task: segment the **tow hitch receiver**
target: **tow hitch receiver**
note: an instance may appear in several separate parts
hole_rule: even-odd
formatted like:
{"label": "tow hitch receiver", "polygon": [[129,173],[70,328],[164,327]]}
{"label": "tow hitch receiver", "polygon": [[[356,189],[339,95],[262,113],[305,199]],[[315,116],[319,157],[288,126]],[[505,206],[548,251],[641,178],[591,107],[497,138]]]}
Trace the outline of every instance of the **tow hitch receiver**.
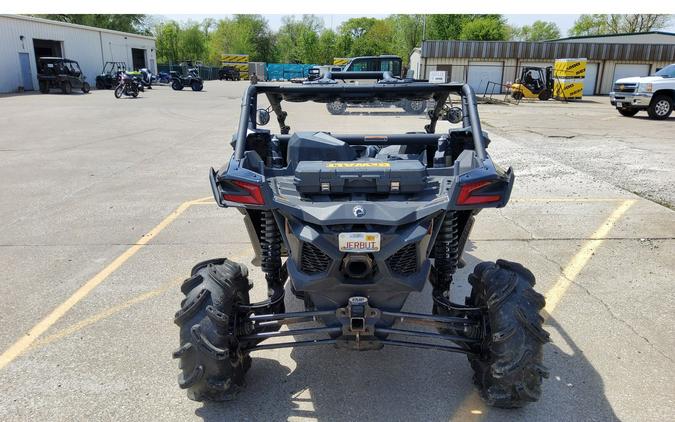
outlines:
{"label": "tow hitch receiver", "polygon": [[347,307],[339,308],[336,311],[336,315],[342,326],[342,336],[337,339],[336,347],[362,351],[365,350],[376,350],[382,348],[383,346],[374,335],[376,322],[381,318],[381,313],[378,309],[370,307],[368,303],[368,299],[364,297],[357,296],[349,298]]}

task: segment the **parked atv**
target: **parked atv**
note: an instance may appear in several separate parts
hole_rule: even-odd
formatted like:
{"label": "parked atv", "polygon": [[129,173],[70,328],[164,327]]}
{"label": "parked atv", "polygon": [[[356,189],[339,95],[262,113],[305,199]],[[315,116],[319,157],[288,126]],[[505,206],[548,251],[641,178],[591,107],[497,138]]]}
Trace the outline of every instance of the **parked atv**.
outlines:
{"label": "parked atv", "polygon": [[49,93],[51,89],[58,89],[64,94],[70,94],[73,89],[79,89],[84,93],[90,92],[90,86],[82,72],[77,61],[63,58],[53,57],[42,57],[38,59],[38,80],[40,92],[44,94]]}
{"label": "parked atv", "polygon": [[125,62],[106,62],[102,70],[101,74],[97,75],[96,80],[96,89],[112,89],[116,87],[118,82],[118,73],[127,71]]}
{"label": "parked atv", "polygon": [[198,72],[196,68],[189,68],[187,75],[181,75],[174,71],[171,72],[172,76],[172,89],[177,90],[181,90],[185,87],[190,87],[194,91],[201,91],[203,88],[203,82],[202,78],[198,76]]}
{"label": "parked atv", "polygon": [[[534,291],[535,276],[520,264],[502,260],[477,264],[467,279],[473,290],[463,303],[454,303],[453,273],[465,264],[461,257],[476,216],[481,209],[506,206],[514,183],[514,172],[496,167],[486,150],[490,141],[481,128],[474,92],[469,85],[432,83],[395,79],[383,71],[377,84],[340,84],[341,74],[300,85],[260,83],[248,86],[242,101],[240,125],[233,141],[234,154],[220,170],[210,170],[210,184],[218,206],[239,208],[266,283],[268,299],[255,303],[250,302],[248,270],[244,265],[222,257],[198,263],[180,289],[185,296],[174,319],[179,328],[180,347],[172,355],[181,362],[178,383],[194,401],[227,400],[243,387],[245,375],[252,363],[251,351],[288,347],[329,345],[344,350],[373,350],[388,346],[416,347],[466,354],[474,371],[474,382],[488,404],[506,408],[519,407],[540,398],[542,380],[548,373],[542,363],[542,350],[550,335],[542,329],[544,296]],[[373,100],[384,102],[434,100],[435,107],[424,132],[341,134],[331,130],[290,132],[282,105],[285,101],[326,103],[336,100],[352,104]],[[434,133],[450,93],[462,96],[463,127],[443,133]],[[432,314],[410,313],[401,310],[410,292],[421,292],[428,282],[431,286]],[[284,298],[286,282],[291,292],[306,305],[303,312],[285,312]],[[259,127],[270,120],[269,110],[274,110],[280,129],[277,135]],[[314,326],[281,330],[282,326],[303,322]],[[271,106],[257,110],[258,95]],[[288,341],[267,341],[288,336]],[[376,375],[362,373],[364,380]]]}
{"label": "parked atv", "polygon": [[159,72],[157,76],[157,80],[158,82],[163,84],[167,84],[171,83],[173,78],[172,77],[169,73],[165,72]]}
{"label": "parked atv", "polygon": [[218,76],[219,80],[239,81],[241,78],[239,69],[233,66],[228,66],[227,65],[219,69]]}
{"label": "parked atv", "polygon": [[131,76],[125,72],[119,72],[118,77],[118,83],[114,91],[114,96],[119,99],[123,96],[128,96],[136,98],[139,94],[139,83]]}

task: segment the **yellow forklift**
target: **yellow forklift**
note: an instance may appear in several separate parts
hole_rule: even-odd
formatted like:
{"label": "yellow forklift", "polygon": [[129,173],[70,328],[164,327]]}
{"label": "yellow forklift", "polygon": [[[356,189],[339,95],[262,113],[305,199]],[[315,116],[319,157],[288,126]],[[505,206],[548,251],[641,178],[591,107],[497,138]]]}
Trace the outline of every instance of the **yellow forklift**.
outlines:
{"label": "yellow forklift", "polygon": [[519,101],[524,98],[528,98],[532,99],[537,98],[542,101],[547,101],[552,97],[553,83],[553,74],[551,66],[545,68],[528,66],[522,68],[520,77],[511,85],[511,94],[513,98]]}

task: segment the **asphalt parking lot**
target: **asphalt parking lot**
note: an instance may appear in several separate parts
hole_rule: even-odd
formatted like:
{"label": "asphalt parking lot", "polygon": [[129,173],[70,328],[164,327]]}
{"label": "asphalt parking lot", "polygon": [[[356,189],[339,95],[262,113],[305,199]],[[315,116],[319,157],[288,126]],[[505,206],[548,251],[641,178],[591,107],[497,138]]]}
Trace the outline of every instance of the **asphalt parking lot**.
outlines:
{"label": "asphalt parking lot", "polygon": [[[466,292],[465,277],[477,262],[502,258],[524,263],[537,277],[537,290],[547,295],[547,326],[552,338],[544,357],[552,376],[544,383],[542,400],[523,409],[508,411],[485,407],[471,384],[471,370],[464,356],[433,351],[391,348],[361,353],[322,348],[285,349],[255,352],[247,387],[233,402],[209,405],[189,401],[176,382],[178,368],[170,353],[178,346],[178,331],[171,321],[182,297],[178,285],[197,261],[223,256],[248,264],[253,256],[239,212],[212,204],[207,169],[223,165],[231,153],[229,141],[237,125],[241,95],[247,83],[208,81],[203,92],[180,91],[161,86],[134,99],[115,99],[111,91],[94,91],[87,95],[25,95],[0,97],[0,260],[3,269],[0,296],[0,420],[163,420],[244,420],[607,421],[675,420],[673,385],[675,378],[675,299],[672,286],[675,269],[675,174],[675,117],[665,121],[621,117],[601,96],[578,103],[522,103],[518,106],[482,105],[478,110],[492,141],[488,150],[497,163],[514,166],[517,181],[508,207],[481,212],[464,256],[468,264],[457,276],[459,292]],[[424,118],[387,110],[330,116],[321,105],[291,104],[288,121],[293,129],[331,129],[337,132],[423,130]],[[430,290],[410,296],[406,311],[430,312]],[[254,299],[266,295],[260,272],[250,265]],[[300,310],[301,302],[287,295],[287,310]]]}

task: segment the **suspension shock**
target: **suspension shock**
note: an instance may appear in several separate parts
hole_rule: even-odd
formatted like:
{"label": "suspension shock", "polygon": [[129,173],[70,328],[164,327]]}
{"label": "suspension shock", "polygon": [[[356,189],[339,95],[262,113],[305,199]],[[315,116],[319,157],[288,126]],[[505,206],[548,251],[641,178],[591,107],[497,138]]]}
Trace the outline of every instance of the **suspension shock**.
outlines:
{"label": "suspension shock", "polygon": [[261,268],[265,274],[268,289],[275,290],[282,284],[281,275],[281,236],[272,211],[262,211],[261,216],[261,251],[262,253]]}
{"label": "suspension shock", "polygon": [[452,281],[453,275],[457,268],[459,257],[459,246],[458,217],[456,211],[448,211],[445,215],[435,242],[434,249],[436,276],[433,282],[434,289],[441,293],[448,290]]}

